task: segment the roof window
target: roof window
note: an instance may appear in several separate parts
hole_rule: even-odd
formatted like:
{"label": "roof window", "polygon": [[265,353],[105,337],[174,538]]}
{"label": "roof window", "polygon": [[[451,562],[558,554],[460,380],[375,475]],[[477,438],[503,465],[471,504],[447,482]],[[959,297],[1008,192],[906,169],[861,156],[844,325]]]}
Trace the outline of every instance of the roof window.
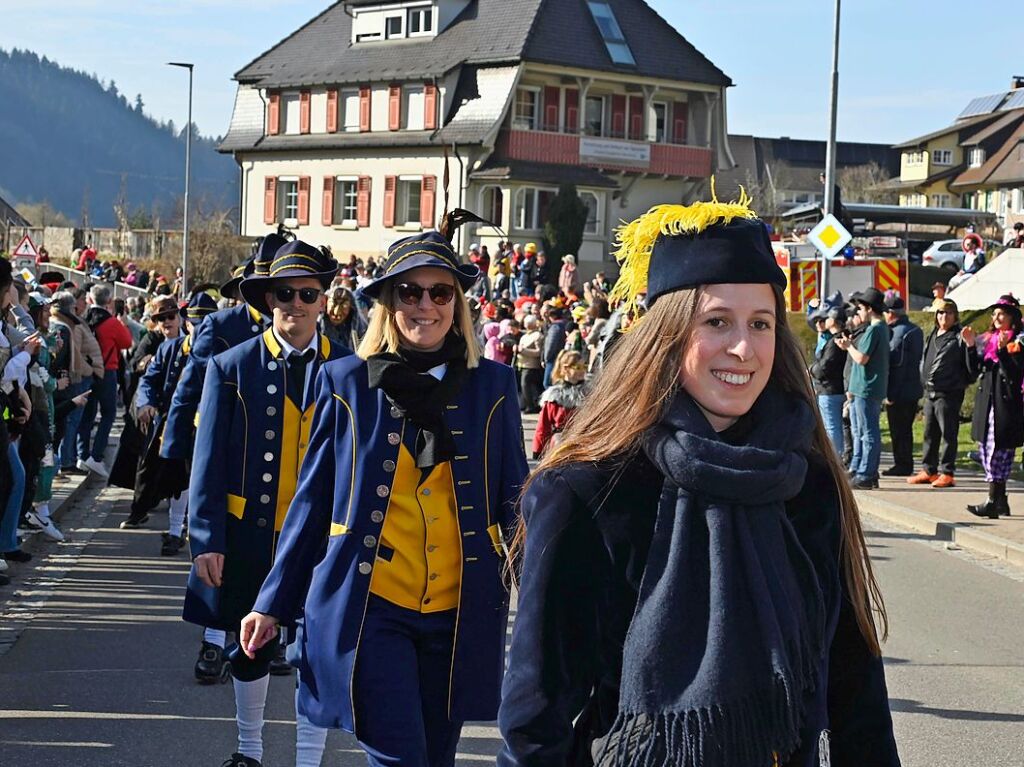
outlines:
{"label": "roof window", "polygon": [[587,5],[600,31],[611,59],[614,63],[622,65],[635,66],[636,62],[619,25],[611,6],[606,2],[588,1]]}

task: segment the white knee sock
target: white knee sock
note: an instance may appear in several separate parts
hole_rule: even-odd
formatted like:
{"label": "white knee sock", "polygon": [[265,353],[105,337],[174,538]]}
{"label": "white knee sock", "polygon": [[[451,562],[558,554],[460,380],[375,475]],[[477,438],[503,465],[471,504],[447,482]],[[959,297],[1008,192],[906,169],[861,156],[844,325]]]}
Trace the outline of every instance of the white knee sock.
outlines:
{"label": "white knee sock", "polygon": [[222,649],[225,647],[226,637],[226,632],[222,630],[218,630],[210,628],[205,628],[204,630],[203,641],[216,645]]}
{"label": "white knee sock", "polygon": [[187,510],[187,496],[184,492],[169,500],[169,526],[168,531],[170,535],[180,537],[183,531],[184,521]]}
{"label": "white knee sock", "polygon": [[238,753],[261,762],[263,753],[262,731],[264,723],[264,711],[270,678],[269,674],[255,681],[244,682],[233,678],[236,707],[236,721],[238,729]]}
{"label": "white knee sock", "polygon": [[311,723],[305,716],[296,710],[296,767],[320,767],[325,748],[328,731]]}

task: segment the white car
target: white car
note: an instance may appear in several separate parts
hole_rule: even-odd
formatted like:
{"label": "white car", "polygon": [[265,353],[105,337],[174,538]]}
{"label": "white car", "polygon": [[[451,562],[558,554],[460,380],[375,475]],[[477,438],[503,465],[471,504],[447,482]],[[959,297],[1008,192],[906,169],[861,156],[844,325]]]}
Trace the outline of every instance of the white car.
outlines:
{"label": "white car", "polygon": [[963,267],[965,254],[962,245],[962,240],[944,240],[934,242],[922,255],[921,265],[927,266],[940,267],[952,273],[960,271]]}

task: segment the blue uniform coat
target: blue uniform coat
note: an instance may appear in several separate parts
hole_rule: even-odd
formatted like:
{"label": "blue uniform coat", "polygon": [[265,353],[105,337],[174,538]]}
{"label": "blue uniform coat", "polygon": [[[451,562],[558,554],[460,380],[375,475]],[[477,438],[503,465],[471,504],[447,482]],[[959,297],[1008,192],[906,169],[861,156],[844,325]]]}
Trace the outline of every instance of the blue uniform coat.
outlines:
{"label": "blue uniform coat", "polygon": [[135,400],[136,410],[148,406],[154,407],[158,414],[148,433],[150,439],[162,432],[174,393],[179,381],[183,368],[187,362],[190,345],[187,335],[181,335],[176,338],[164,341],[157,350],[141,378],[136,391]]}
{"label": "blue uniform coat", "polygon": [[192,342],[188,361],[171,402],[161,453],[162,457],[188,460],[192,457],[194,423],[204,386],[204,378],[209,360],[215,355],[233,348],[258,335],[264,330],[264,320],[260,314],[243,303],[235,307],[213,313],[203,320],[196,331]]}
{"label": "blue uniform coat", "polygon": [[[319,725],[360,733],[353,711],[355,696],[375,694],[352,686],[371,580],[401,444],[414,452],[417,429],[390,406],[382,390],[369,387],[366,362],[354,357],[325,365],[318,381],[317,420],[296,493],[284,527],[275,564],[256,601],[255,610],[288,621],[296,617],[305,602],[305,630],[299,638],[299,710]],[[502,578],[501,537],[509,541],[517,521],[515,502],[527,471],[515,382],[511,368],[484,360],[477,369],[469,370],[462,389],[445,414],[459,451],[451,463],[462,548],[462,573],[448,700],[443,702],[452,721],[493,719],[497,710],[504,659],[508,597]],[[326,538],[326,554],[318,561]]]}
{"label": "blue uniform coat", "polygon": [[[289,474],[294,477],[298,470],[293,454],[281,454],[282,434],[286,426],[287,377],[282,350],[269,331],[213,358],[207,367],[198,424],[189,499],[189,538],[192,557],[211,552],[226,554],[221,588],[208,587],[192,572],[189,578],[183,618],[198,625],[237,631],[242,617],[249,613],[261,584],[273,561],[279,522],[277,518],[279,483]],[[351,354],[320,335],[321,351],[314,361],[314,376],[324,361]],[[312,424],[314,409],[313,403],[298,418],[308,431]],[[298,423],[289,428],[303,428]]]}

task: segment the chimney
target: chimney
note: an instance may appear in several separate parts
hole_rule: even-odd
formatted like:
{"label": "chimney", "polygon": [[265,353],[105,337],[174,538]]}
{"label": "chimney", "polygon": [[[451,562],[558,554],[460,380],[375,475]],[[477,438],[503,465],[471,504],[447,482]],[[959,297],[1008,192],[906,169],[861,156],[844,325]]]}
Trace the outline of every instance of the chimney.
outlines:
{"label": "chimney", "polygon": [[1014,75],[1011,79],[1010,91],[1018,90],[1024,88],[1024,75]]}

